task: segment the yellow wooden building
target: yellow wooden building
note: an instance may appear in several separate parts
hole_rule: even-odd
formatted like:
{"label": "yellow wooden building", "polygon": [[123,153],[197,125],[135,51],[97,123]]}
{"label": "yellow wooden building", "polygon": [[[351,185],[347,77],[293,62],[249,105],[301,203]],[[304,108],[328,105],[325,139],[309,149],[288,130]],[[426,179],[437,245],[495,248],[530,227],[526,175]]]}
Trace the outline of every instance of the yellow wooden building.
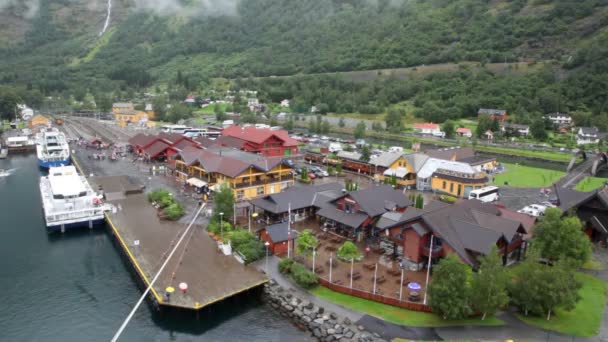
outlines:
{"label": "yellow wooden building", "polygon": [[193,147],[189,147],[174,157],[174,168],[176,177],[181,181],[197,186],[207,186],[216,191],[222,183],[229,184],[234,193],[236,200],[246,200],[262,196],[281,192],[294,184],[294,178],[292,174],[292,167],[284,163],[281,157],[266,157],[234,149],[218,148],[213,148],[205,150]]}
{"label": "yellow wooden building", "polygon": [[431,189],[433,192],[451,195],[457,197],[468,197],[470,191],[484,187],[488,183],[488,178],[486,174],[482,172],[469,173],[454,171],[446,169],[437,169],[433,174],[431,180]]}
{"label": "yellow wooden building", "polygon": [[416,171],[413,165],[406,159],[406,155],[401,152],[383,152],[383,153],[374,158],[370,159],[370,164],[372,165],[375,176],[379,181],[383,181],[387,178],[395,177],[398,186],[403,187],[413,187],[416,183]]}
{"label": "yellow wooden building", "polygon": [[46,126],[50,125],[51,121],[47,118],[41,115],[37,115],[32,117],[29,121],[29,128],[33,128]]}

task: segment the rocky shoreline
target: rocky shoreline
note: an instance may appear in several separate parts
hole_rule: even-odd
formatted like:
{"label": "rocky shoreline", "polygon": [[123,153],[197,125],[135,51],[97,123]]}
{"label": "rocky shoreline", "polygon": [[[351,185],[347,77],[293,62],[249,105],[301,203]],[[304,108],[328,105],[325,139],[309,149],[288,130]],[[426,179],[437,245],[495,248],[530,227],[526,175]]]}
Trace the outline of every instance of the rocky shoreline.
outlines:
{"label": "rocky shoreline", "polygon": [[335,313],[326,311],[323,307],[314,304],[309,301],[299,298],[291,291],[285,289],[278,284],[274,280],[270,280],[264,287],[264,298],[273,309],[278,311],[282,316],[287,318],[301,330],[310,332],[312,337],[318,341],[327,342],[335,341],[344,342],[348,341],[369,342],[375,342],[386,341],[377,334],[366,332],[363,326],[358,326],[347,317],[338,317]]}

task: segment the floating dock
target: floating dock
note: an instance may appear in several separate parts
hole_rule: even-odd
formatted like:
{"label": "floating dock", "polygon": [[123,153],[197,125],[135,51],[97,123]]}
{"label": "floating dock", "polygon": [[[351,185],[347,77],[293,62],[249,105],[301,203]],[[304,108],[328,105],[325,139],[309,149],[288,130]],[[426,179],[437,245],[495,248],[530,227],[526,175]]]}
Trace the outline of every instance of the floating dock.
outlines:
{"label": "floating dock", "polygon": [[[153,301],[160,306],[174,307],[183,309],[198,310],[233,296],[259,287],[268,281],[267,277],[252,267],[241,264],[232,256],[226,256],[219,251],[217,244],[200,225],[194,225],[159,277],[151,291]],[[104,176],[102,177],[90,177],[89,181],[95,190],[102,188],[108,202],[118,208],[112,212],[105,212],[109,229],[144,285],[148,285],[186,228],[185,224],[158,219],[157,211],[148,201],[142,187],[126,176]],[[168,300],[165,294],[166,287],[173,287],[175,291]],[[188,287],[187,292],[181,293],[179,283],[186,283]],[[74,164],[83,172],[78,162],[74,157]]]}

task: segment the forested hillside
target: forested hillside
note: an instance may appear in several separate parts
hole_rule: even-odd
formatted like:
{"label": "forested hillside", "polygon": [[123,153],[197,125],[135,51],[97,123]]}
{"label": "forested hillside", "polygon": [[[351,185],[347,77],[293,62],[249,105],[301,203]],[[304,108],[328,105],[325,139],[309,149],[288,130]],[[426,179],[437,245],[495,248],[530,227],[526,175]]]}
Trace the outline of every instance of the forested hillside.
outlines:
{"label": "forested hillside", "polygon": [[[248,79],[252,77],[405,67],[448,62],[475,61],[480,63],[525,61],[531,63],[549,60],[548,66],[530,75],[507,76],[467,71],[430,76],[422,82],[388,80],[356,85],[335,76],[258,81],[267,92],[270,97],[288,96],[297,98],[305,104],[326,103],[335,112],[383,112],[387,104],[414,99],[420,115],[432,119],[466,116],[479,105],[503,107],[528,113],[563,110],[601,111],[605,96],[608,53],[608,0],[276,0],[232,0],[217,8],[222,1],[204,1],[207,7],[202,8],[197,0],[148,1],[146,7],[138,0],[114,0],[112,21],[109,30],[100,37],[98,33],[104,18],[104,1],[94,1],[96,6],[85,6],[86,0],[40,0],[36,12],[14,5],[3,8],[1,17],[19,21],[14,25],[0,25],[0,35],[13,37],[8,41],[0,39],[0,78],[3,84],[21,85],[45,94],[87,89],[93,93],[114,93],[173,81],[178,70],[187,77],[186,88],[201,88],[217,77]],[[314,96],[301,93],[321,81],[329,91]],[[369,88],[364,96],[347,91],[351,89]],[[154,8],[155,3],[172,3],[173,7]],[[333,101],[323,94],[333,94]],[[225,9],[227,3],[235,7]]]}

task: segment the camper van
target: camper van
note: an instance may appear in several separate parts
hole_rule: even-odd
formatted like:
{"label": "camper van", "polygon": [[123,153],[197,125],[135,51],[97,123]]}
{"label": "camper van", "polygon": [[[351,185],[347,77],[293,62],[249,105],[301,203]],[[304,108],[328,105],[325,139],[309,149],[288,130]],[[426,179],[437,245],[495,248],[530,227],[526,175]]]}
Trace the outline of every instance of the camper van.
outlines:
{"label": "camper van", "polygon": [[339,143],[330,143],[328,149],[329,152],[334,153],[342,151],[342,145]]}

